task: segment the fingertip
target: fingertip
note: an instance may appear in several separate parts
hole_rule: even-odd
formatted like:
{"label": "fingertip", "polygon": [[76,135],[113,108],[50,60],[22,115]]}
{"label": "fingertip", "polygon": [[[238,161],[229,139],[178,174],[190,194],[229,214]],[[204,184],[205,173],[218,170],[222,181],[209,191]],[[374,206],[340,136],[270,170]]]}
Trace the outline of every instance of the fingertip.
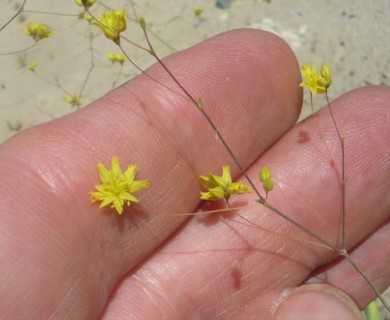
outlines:
{"label": "fingertip", "polygon": [[324,284],[311,284],[309,285],[304,285],[292,291],[289,295],[278,307],[274,315],[274,319],[279,320],[290,319],[288,320],[297,319],[301,320],[330,319],[359,320],[364,319],[359,309],[349,296],[339,290]]}

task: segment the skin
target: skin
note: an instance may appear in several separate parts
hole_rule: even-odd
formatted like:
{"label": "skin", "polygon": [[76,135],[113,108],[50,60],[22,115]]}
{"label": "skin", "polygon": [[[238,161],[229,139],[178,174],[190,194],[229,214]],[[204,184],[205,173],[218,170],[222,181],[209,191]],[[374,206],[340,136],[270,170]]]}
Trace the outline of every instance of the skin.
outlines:
{"label": "skin", "polygon": [[[303,314],[309,317],[334,310],[343,318],[357,319],[356,306],[363,308],[374,296],[373,292],[347,262],[340,259],[330,250],[303,241],[311,238],[260,205],[223,214],[190,217],[176,214],[225,207],[225,203],[200,203],[198,174],[220,173],[222,165],[231,165],[233,178],[239,178],[239,171],[197,109],[180,94],[159,65],[146,71],[154,78],[174,88],[174,92],[141,75],[79,111],[19,133],[0,146],[0,210],[0,310],[5,319],[98,319],[161,319],[292,318]],[[258,187],[257,173],[262,165],[270,166],[275,180],[275,188],[269,195],[269,202],[332,243],[340,244],[340,145],[327,109],[323,110],[301,123],[295,125],[302,103],[299,66],[293,53],[282,40],[268,33],[251,30],[240,30],[219,35],[195,47],[171,56],[164,60],[170,70],[195,98],[201,98],[207,111]],[[331,102],[346,148],[347,202],[347,224],[346,243],[352,256],[382,291],[390,285],[390,246],[388,242],[390,207],[390,165],[390,91],[387,86],[356,89]],[[139,193],[140,204],[126,208],[120,217],[110,208],[101,210],[89,201],[88,193],[99,183],[96,164],[101,161],[108,166],[113,155],[118,155],[123,168],[132,162],[139,165],[138,179],[149,179],[152,187]],[[230,198],[231,206],[253,205],[256,197],[254,193]],[[240,218],[238,214],[256,224],[252,225]]]}

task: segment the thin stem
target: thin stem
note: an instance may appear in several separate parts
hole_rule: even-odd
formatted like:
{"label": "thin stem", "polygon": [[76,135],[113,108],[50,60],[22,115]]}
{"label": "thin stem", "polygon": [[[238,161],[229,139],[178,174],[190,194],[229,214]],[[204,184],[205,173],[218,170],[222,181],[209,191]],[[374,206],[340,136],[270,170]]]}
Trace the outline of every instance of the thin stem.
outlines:
{"label": "thin stem", "polygon": [[92,41],[93,37],[91,30],[92,29],[89,29],[90,35],[89,39],[90,45],[90,60],[91,60],[89,69],[88,70],[85,78],[79,92],[79,98],[81,99],[83,93],[85,89],[87,83],[89,79],[93,69],[95,66],[94,61],[94,57]]}
{"label": "thin stem", "polygon": [[[180,92],[175,91],[173,88],[171,88],[162,82],[156,79],[155,79],[151,76],[134,62],[126,52],[121,45],[118,45],[121,51],[128,61],[142,74],[146,76],[153,81],[158,84],[170,91],[180,96],[182,96],[184,97],[182,93]],[[153,56],[155,56],[148,50],[147,52]]]}
{"label": "thin stem", "polygon": [[326,246],[332,249],[339,254],[341,254],[339,249],[335,246],[326,240],[319,236],[314,233],[307,228],[296,221],[282,212],[278,209],[274,207],[267,202],[261,202],[265,207],[269,209],[295,226],[304,232],[320,242]]}
{"label": "thin stem", "polygon": [[310,91],[310,101],[312,114],[314,114],[314,110],[313,99],[313,95]]}
{"label": "thin stem", "polygon": [[342,209],[341,207],[342,213],[342,222],[341,238],[342,248],[345,249],[346,247],[346,233],[345,229],[346,219],[346,190],[345,185],[346,187],[345,168],[345,155],[344,140],[341,135],[337,125],[335,119],[329,100],[329,98],[327,93],[326,91],[325,97],[326,95],[327,106],[336,131],[340,142],[341,152],[341,157],[342,165],[341,163],[342,176],[341,180],[342,192]]}
{"label": "thin stem", "polygon": [[4,53],[0,53],[0,56],[12,55],[24,52],[29,50],[33,48],[37,45],[38,41],[35,41],[32,45],[26,48],[11,52]]}
{"label": "thin stem", "polygon": [[145,28],[142,28],[144,32],[146,40],[150,49],[150,53],[154,56],[157,61],[165,70],[173,80],[184,93],[193,103],[200,111],[219,139],[241,172],[253,189],[258,197],[263,201],[266,199],[262,196],[259,192],[251,179],[250,179],[243,166],[227,143],[206,111],[203,107],[201,101],[196,101],[186,88],[181,84],[167,67],[157,55],[154,50],[152,46]]}
{"label": "thin stem", "polygon": [[231,207],[219,209],[205,211],[195,212],[197,213],[192,212],[186,213],[177,213],[165,214],[167,215],[192,216],[199,215],[210,214],[226,212],[237,210],[246,209],[252,208],[258,206],[258,204],[254,204],[252,205],[248,205],[235,207]]}
{"label": "thin stem", "polygon": [[117,72],[117,76],[116,78],[113,82],[112,89],[114,89],[116,87],[119,80],[122,75],[123,69],[123,63],[120,63],[120,69],[118,73]]}
{"label": "thin stem", "polygon": [[[152,35],[169,49],[174,52],[178,51],[165,40],[152,29],[151,28],[147,26],[147,28],[148,32],[152,34]],[[130,1],[130,3],[135,22],[136,21],[138,16],[137,12],[135,8],[134,2],[131,0]]]}
{"label": "thin stem", "polygon": [[57,12],[38,11],[30,10],[25,10],[22,12],[27,13],[43,14],[59,16],[78,17],[78,14],[69,14]]}
{"label": "thin stem", "polygon": [[24,0],[20,8],[15,14],[15,15],[10,18],[0,29],[0,32],[10,24],[23,10],[25,5],[27,1],[28,0]]}
{"label": "thin stem", "polygon": [[70,95],[70,93],[63,88],[60,84],[57,78],[55,83],[51,82],[50,81],[46,79],[35,71],[32,71],[36,77],[37,77],[42,81],[45,83],[58,88],[59,89],[64,93],[67,95]]}
{"label": "thin stem", "polygon": [[170,50],[173,52],[177,52],[177,49],[175,48],[160,36],[159,34],[149,27],[148,26],[148,31],[158,40]]}
{"label": "thin stem", "polygon": [[[309,243],[313,245],[314,245],[334,251],[333,248],[327,246],[322,243],[308,240],[303,239],[299,239],[292,237],[287,236],[284,234],[279,233],[272,231],[267,230],[267,231],[282,237],[285,238],[295,241],[300,242]],[[237,213],[236,215],[248,223],[252,226],[258,228],[263,229],[262,227],[244,217],[241,214]]]}
{"label": "thin stem", "polygon": [[123,54],[126,58],[137,70],[143,74],[147,75],[150,79],[151,78],[146,72],[133,61],[123,48],[120,44],[118,45]]}
{"label": "thin stem", "polygon": [[386,309],[390,312],[390,306],[385,300],[382,296],[380,292],[373,283],[372,281],[366,273],[357,265],[349,254],[345,252],[343,255],[345,258],[365,280],[369,285],[378,298],[382,303]]}

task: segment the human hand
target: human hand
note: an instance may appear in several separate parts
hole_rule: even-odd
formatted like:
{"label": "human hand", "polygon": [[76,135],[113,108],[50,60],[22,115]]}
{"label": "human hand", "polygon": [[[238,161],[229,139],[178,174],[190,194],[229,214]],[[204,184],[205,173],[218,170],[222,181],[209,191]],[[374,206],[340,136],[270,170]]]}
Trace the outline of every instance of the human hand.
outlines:
{"label": "human hand", "polygon": [[[349,312],[345,303],[332,301],[331,297],[338,293],[333,286],[345,292],[361,308],[374,298],[372,290],[345,260],[338,260],[332,251],[294,239],[311,239],[297,229],[260,205],[226,214],[211,214],[207,217],[173,215],[210,207],[199,200],[198,174],[219,173],[222,165],[231,165],[233,176],[238,177],[239,171],[200,113],[187,99],[141,75],[87,107],[66,117],[23,131],[0,146],[1,202],[0,230],[1,264],[0,310],[4,319],[95,319],[183,319],[266,318],[305,315],[310,319],[318,312],[323,315],[330,311]],[[340,146],[329,114],[324,110],[300,124],[295,125],[302,103],[299,68],[293,54],[284,42],[271,34],[250,30],[241,30],[223,34],[165,60],[168,67],[193,96],[201,99],[205,108],[251,177],[256,177],[261,165],[269,165],[275,178],[275,188],[269,196],[269,202],[330,242],[337,243],[340,233]],[[390,126],[390,90],[386,86],[354,90],[331,103],[346,146],[347,198],[347,244],[353,257],[381,290],[390,284],[389,208],[390,170],[388,165]],[[98,182],[96,164],[101,161],[109,165],[113,155],[118,155],[122,165],[138,163],[140,179],[150,179],[151,187],[140,194],[140,204],[126,209],[120,217],[109,208],[101,210],[90,202],[88,194]],[[149,75],[177,91],[168,75],[157,65],[147,71]],[[231,206],[254,203],[254,193],[231,199]],[[319,279],[330,286],[315,286],[313,291],[305,291],[312,279]],[[257,225],[257,228],[238,217],[237,213]]]}

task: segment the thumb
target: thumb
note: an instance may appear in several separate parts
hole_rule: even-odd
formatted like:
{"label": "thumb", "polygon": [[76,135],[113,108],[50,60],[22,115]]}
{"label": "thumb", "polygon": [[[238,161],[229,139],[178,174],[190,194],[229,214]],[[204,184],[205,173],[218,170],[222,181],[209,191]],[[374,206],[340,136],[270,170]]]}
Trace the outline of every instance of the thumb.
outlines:
{"label": "thumb", "polygon": [[291,291],[287,298],[280,304],[275,313],[274,319],[280,320],[285,319],[291,320],[298,319],[303,320],[308,319],[312,320],[323,319],[334,319],[357,320],[364,319],[358,308],[351,298],[341,291],[335,288],[322,284],[311,284],[301,286]]}

